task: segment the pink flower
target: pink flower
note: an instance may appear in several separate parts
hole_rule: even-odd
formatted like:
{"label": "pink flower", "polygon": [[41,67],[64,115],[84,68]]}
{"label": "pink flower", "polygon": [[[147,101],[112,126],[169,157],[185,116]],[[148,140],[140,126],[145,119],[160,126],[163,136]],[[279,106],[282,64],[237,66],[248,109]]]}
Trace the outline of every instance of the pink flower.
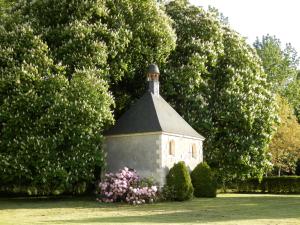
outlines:
{"label": "pink flower", "polygon": [[151,189],[155,192],[157,192],[157,187],[156,186],[152,186]]}

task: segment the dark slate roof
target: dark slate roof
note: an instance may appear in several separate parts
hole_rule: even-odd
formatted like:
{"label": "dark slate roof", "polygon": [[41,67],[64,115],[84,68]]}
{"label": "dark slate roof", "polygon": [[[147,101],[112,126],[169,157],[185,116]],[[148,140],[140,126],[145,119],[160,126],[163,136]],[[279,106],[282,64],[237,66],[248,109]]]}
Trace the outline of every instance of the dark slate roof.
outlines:
{"label": "dark slate roof", "polygon": [[130,107],[128,111],[124,113],[112,128],[105,133],[105,135],[112,135],[127,134],[136,133],[157,132],[159,131],[183,135],[204,139],[201,135],[196,132],[165,100],[160,96],[156,96],[149,92],[146,92],[141,98]]}

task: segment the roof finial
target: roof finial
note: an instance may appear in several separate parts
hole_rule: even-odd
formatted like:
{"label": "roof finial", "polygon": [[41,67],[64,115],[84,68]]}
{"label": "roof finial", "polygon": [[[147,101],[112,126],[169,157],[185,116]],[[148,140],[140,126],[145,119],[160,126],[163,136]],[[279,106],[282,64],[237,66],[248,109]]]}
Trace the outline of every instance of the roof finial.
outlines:
{"label": "roof finial", "polygon": [[159,77],[160,73],[157,65],[156,64],[153,64],[149,65],[147,73],[147,79],[149,83],[149,92],[157,96],[159,96]]}

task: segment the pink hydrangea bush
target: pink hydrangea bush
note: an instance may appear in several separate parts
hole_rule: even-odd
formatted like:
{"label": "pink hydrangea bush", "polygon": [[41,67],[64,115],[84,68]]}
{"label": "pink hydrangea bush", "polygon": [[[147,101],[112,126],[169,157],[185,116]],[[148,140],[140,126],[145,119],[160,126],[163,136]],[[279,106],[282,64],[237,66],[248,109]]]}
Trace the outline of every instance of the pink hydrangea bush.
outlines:
{"label": "pink hydrangea bush", "polygon": [[135,205],[147,203],[151,203],[156,200],[158,192],[157,186],[151,185],[146,185],[141,178],[140,178],[135,170],[125,167],[118,172],[114,174],[115,173],[110,173],[106,174],[104,180],[99,183],[98,190],[99,198],[96,199],[100,202],[124,202]]}

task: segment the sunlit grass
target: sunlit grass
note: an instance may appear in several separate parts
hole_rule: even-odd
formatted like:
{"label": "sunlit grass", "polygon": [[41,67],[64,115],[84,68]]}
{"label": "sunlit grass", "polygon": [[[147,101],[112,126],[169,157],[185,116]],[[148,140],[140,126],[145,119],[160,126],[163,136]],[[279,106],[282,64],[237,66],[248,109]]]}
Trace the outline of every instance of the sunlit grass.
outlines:
{"label": "sunlit grass", "polygon": [[119,224],[190,224],[249,224],[253,225],[258,224],[300,224],[300,195],[267,195],[223,194],[215,198],[196,199],[186,202],[168,202],[139,206],[130,206],[123,204],[102,204],[98,203],[91,198],[40,199],[0,199],[0,224],[7,225],[14,224],[98,224],[118,225]]}

